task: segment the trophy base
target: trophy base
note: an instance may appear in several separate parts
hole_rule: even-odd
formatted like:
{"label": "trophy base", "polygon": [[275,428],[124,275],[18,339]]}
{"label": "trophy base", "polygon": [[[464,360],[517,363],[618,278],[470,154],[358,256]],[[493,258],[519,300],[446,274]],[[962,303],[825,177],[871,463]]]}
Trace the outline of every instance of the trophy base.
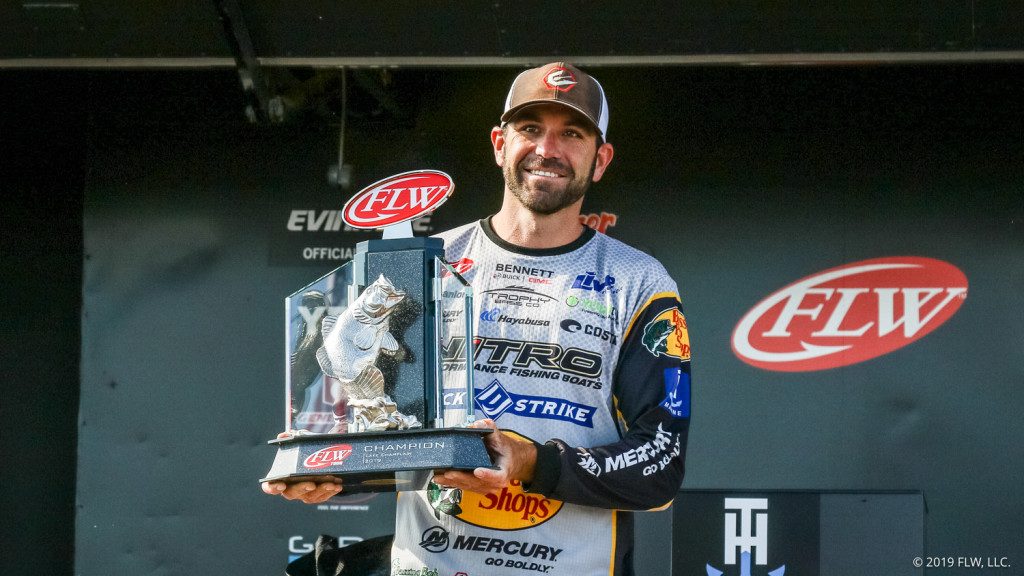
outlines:
{"label": "trophy base", "polygon": [[305,481],[324,482],[340,482],[343,487],[342,495],[367,492],[413,491],[426,489],[434,470],[449,469],[471,470],[480,467],[493,467],[483,441],[491,429],[463,428],[440,428],[384,431],[347,434],[307,434],[272,440],[267,443],[278,445],[278,451],[271,469],[262,481],[281,481],[292,483]]}

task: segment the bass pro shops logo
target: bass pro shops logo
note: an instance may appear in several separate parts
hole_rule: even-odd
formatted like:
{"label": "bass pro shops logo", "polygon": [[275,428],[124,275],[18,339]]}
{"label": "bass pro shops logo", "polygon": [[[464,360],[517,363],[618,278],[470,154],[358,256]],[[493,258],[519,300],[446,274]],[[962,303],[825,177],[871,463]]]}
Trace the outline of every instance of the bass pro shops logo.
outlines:
{"label": "bass pro shops logo", "polygon": [[380,228],[412,220],[440,207],[454,191],[453,180],[444,172],[429,170],[422,170],[395,175],[372,184],[355,195],[346,203],[342,211],[345,222],[356,229],[371,229]]}
{"label": "bass pro shops logo", "polygon": [[923,337],[952,317],[966,298],[969,283],[962,271],[947,262],[923,257],[891,257],[856,262],[817,273],[778,290],[752,308],[739,322],[732,335],[732,349],[739,358],[750,365],[767,370],[792,372],[821,370],[859,363],[894,351]]}
{"label": "bass pro shops logo", "polygon": [[684,316],[675,308],[671,308],[660,313],[643,328],[642,342],[649,352],[655,356],[664,355],[686,361],[690,360],[691,355],[687,325]]}

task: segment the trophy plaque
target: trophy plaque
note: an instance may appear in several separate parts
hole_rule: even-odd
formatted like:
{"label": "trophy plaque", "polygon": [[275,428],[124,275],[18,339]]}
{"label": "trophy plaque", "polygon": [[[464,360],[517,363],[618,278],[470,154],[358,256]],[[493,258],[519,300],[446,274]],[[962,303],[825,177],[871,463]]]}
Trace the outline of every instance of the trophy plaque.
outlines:
{"label": "trophy plaque", "polygon": [[474,420],[472,288],[444,259],[442,239],[413,237],[410,220],[440,206],[454,188],[448,175],[433,170],[403,173],[374,184],[350,199],[343,211],[346,222],[357,228],[384,228],[384,238],[359,242],[352,260],[288,296],[285,301],[286,370],[285,375],[286,429],[290,436],[269,441],[279,449],[269,474],[260,481],[341,481],[344,494],[425,489],[435,470],[492,467],[483,439],[491,430],[466,427]]}

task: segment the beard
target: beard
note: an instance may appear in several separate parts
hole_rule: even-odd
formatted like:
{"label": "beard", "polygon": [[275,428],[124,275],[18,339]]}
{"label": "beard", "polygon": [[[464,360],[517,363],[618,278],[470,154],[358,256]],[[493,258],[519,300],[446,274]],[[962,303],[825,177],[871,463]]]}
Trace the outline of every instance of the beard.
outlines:
{"label": "beard", "polygon": [[[572,166],[555,159],[540,159],[534,156],[527,156],[515,166],[506,155],[502,170],[506,187],[523,206],[532,212],[543,215],[553,214],[577,202],[588,190],[596,167],[597,155],[585,175],[577,174]],[[527,169],[553,170],[565,174],[563,178],[556,179],[552,182],[537,182],[527,183],[525,173]]]}

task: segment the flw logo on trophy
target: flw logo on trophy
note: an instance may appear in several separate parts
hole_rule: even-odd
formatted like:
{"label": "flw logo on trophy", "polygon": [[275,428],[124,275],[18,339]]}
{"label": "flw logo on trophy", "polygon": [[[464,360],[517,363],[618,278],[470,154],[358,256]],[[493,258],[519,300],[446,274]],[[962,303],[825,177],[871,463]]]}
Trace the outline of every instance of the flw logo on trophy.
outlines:
{"label": "flw logo on trophy", "polygon": [[353,196],[345,205],[342,212],[344,220],[352,227],[362,229],[380,228],[412,220],[438,208],[449,198],[454,189],[454,184],[448,175],[440,171],[424,170],[395,175],[372,184]]}
{"label": "flw logo on trophy", "polygon": [[[490,431],[468,428],[475,415],[464,407],[474,406],[472,370],[450,370],[442,358],[443,342],[473,334],[473,292],[458,268],[445,262],[442,239],[412,236],[411,221],[441,206],[455,189],[451,177],[439,171],[425,170],[401,173],[373,183],[349,199],[342,211],[347,224],[362,229],[383,228],[383,238],[359,243],[352,260],[286,297],[285,422],[287,436],[271,441],[279,450],[265,481],[342,481],[345,495],[357,492],[424,489],[435,469],[470,469],[492,466],[482,439]],[[442,389],[464,389],[469,401],[461,406],[444,406]],[[466,365],[472,361],[473,346],[465,346]]]}

